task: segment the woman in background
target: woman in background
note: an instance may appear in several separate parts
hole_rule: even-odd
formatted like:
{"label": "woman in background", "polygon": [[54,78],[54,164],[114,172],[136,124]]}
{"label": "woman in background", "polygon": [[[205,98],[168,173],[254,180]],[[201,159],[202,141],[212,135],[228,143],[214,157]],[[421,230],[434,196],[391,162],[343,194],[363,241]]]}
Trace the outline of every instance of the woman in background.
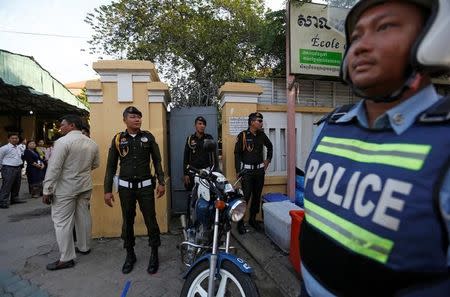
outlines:
{"label": "woman in background", "polygon": [[44,169],[45,169],[44,159],[41,158],[39,154],[36,150],[36,144],[34,140],[27,141],[27,148],[24,153],[24,159],[27,163],[26,173],[31,194],[33,198],[37,198],[41,196],[42,188],[42,184],[44,179],[45,173]]}

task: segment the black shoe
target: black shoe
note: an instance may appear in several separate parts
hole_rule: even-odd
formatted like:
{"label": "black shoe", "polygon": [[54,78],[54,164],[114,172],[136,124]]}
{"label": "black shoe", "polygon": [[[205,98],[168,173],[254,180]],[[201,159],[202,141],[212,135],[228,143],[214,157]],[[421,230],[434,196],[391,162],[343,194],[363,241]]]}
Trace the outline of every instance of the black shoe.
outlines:
{"label": "black shoe", "polygon": [[12,205],[13,204],[20,204],[25,203],[28,201],[22,200],[13,200],[9,203]]}
{"label": "black shoe", "polygon": [[158,251],[158,247],[152,247],[151,254],[147,271],[150,274],[155,274],[158,270],[159,266]]}
{"label": "black shoe", "polygon": [[136,262],[136,256],[134,252],[134,249],[130,249],[132,250],[127,250],[127,255],[125,261],[124,265],[123,263],[122,271],[125,275],[126,274],[130,273],[133,269],[134,265]]}
{"label": "black shoe", "polygon": [[49,270],[53,271],[54,270],[58,270],[63,269],[70,268],[74,267],[75,263],[73,260],[67,261],[64,262],[64,261],[57,260],[57,261],[51,263],[46,266],[46,269]]}
{"label": "black shoe", "polygon": [[78,253],[84,255],[88,255],[91,251],[91,249],[90,249],[86,251],[82,251],[78,249],[80,248],[76,247],[75,248],[76,253]]}
{"label": "black shoe", "polygon": [[237,223],[237,227],[238,233],[242,235],[243,233],[244,235],[247,231],[244,224],[243,220],[242,220]]}
{"label": "black shoe", "polygon": [[10,207],[7,205],[0,205],[0,209],[7,209]]}
{"label": "black shoe", "polygon": [[250,220],[249,223],[250,226],[254,228],[257,232],[260,232],[262,229],[259,223],[255,220]]}

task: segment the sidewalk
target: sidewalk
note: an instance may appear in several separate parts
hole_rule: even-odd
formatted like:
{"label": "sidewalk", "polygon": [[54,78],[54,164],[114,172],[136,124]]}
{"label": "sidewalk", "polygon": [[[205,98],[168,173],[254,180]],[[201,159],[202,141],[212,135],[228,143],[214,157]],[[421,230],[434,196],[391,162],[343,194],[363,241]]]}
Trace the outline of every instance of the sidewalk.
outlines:
{"label": "sidewalk", "polygon": [[300,292],[300,275],[296,272],[288,258],[288,255],[279,249],[264,233],[264,231],[258,232],[254,231],[254,229],[250,227],[250,232],[240,235],[237,231],[234,225],[231,232],[233,236],[256,261],[260,265],[281,291],[284,297],[298,297]]}
{"label": "sidewalk", "polygon": [[121,269],[125,255],[121,238],[105,239],[96,239],[92,241],[92,252],[88,255],[77,255],[75,268],[56,271],[47,271],[45,266],[59,258],[59,252],[56,242],[53,224],[50,214],[50,207],[42,204],[41,199],[30,199],[27,183],[23,180],[20,197],[28,202],[24,204],[16,204],[7,209],[0,209],[0,268],[0,296],[17,297],[25,296],[30,297],[83,297],[120,296],[127,282],[131,280],[131,286],[126,297],[166,297],[179,296],[183,282],[182,276],[186,268],[181,263],[176,247],[180,240],[179,234],[165,234],[161,237],[162,245],[160,249],[160,268],[157,274],[149,275],[146,270],[150,254],[147,238],[141,237],[136,238],[136,248],[137,262],[133,271],[126,275],[122,274]]}
{"label": "sidewalk", "polygon": [[[104,239],[104,238],[92,240],[92,252],[88,255],[77,255],[75,268],[58,271],[47,271],[45,266],[58,258],[59,254],[50,213],[50,207],[43,204],[40,199],[30,199],[25,180],[21,188],[21,198],[26,199],[27,203],[14,205],[7,209],[0,210],[0,281],[0,297],[81,297],[120,296],[128,280],[132,282],[127,297],[178,297],[184,282],[183,278],[186,268],[180,261],[179,250],[175,247],[181,242],[181,236],[176,224],[171,224],[172,233],[161,235],[162,244],[160,250],[160,269],[156,275],[147,275],[146,270],[149,258],[149,249],[146,237],[137,237],[135,248],[138,260],[133,271],[127,275],[122,274],[121,269],[125,255],[120,238]],[[237,255],[248,261],[255,270],[254,279],[262,297],[297,297],[299,290],[299,280],[286,255],[273,245],[263,233],[252,232],[241,236],[233,231],[232,245],[238,246]]]}

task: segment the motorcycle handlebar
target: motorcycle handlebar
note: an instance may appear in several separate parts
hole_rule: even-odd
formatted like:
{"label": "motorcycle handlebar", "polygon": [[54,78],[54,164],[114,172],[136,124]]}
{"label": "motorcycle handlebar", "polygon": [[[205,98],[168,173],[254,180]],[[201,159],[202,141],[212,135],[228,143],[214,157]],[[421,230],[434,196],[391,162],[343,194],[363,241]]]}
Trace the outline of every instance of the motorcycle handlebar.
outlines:
{"label": "motorcycle handlebar", "polygon": [[217,178],[216,176],[202,169],[198,169],[190,165],[187,165],[187,169],[192,172],[196,174],[202,178],[215,181]]}

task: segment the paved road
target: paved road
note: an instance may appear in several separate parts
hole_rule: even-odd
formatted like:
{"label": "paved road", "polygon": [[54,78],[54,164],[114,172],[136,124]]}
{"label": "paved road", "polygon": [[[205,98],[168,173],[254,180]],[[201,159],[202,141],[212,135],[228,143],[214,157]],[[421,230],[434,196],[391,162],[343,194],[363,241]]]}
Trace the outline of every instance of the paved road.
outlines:
{"label": "paved road", "polygon": [[[132,273],[124,276],[120,271],[125,256],[121,239],[99,239],[93,241],[92,252],[88,255],[77,257],[75,268],[53,272],[45,270],[45,265],[57,259],[59,255],[50,214],[50,207],[43,205],[39,199],[29,199],[28,194],[22,193],[22,198],[28,198],[25,204],[13,205],[8,209],[0,209],[0,270],[13,272],[31,284],[52,296],[75,297],[120,296],[126,282],[131,280],[131,286],[127,297],[157,297],[161,296],[174,297],[179,295],[183,282],[182,276],[185,269],[179,259],[179,253],[176,247],[182,237],[175,226],[171,233],[162,236],[162,245],[160,249],[160,270],[156,275],[150,276],[146,272],[149,255],[149,249],[145,238],[138,238],[136,242],[136,252],[138,260]],[[232,243],[238,247],[238,255],[248,260],[255,269],[255,279],[261,295],[265,297],[279,297],[283,296],[273,282],[263,270],[237,243]],[[21,189],[28,189],[25,182]]]}

